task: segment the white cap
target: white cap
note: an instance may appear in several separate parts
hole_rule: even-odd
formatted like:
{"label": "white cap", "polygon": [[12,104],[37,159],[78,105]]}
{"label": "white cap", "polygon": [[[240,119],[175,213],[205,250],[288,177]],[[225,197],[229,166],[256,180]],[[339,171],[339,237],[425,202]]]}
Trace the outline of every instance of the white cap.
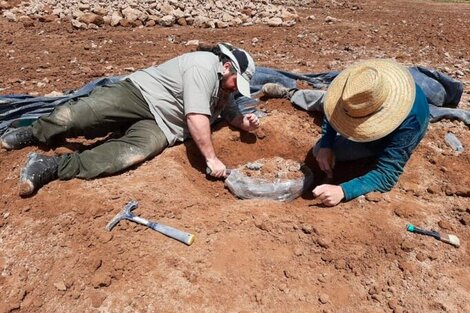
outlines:
{"label": "white cap", "polygon": [[226,55],[232,62],[237,72],[237,89],[242,95],[247,97],[251,97],[250,86],[250,81],[253,76],[255,72],[255,65],[254,61],[248,52],[242,49],[233,47],[233,46],[227,43],[222,43],[218,45],[222,54]]}

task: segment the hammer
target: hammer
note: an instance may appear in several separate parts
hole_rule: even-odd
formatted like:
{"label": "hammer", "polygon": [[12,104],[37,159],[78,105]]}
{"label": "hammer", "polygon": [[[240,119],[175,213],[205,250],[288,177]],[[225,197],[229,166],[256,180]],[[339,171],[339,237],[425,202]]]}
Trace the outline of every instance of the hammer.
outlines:
{"label": "hammer", "polygon": [[[206,173],[207,175],[211,175],[212,171],[209,167],[206,167]],[[232,171],[232,169],[228,169],[228,167],[225,171],[226,175],[230,175]]]}
{"label": "hammer", "polygon": [[158,223],[152,222],[140,217],[135,215],[131,212],[138,207],[138,202],[134,200],[130,200],[127,204],[121,212],[120,212],[107,224],[106,229],[109,231],[122,220],[125,219],[144,225],[171,238],[175,239],[189,246],[193,243],[195,236],[192,234],[181,231],[172,227],[168,226]]}

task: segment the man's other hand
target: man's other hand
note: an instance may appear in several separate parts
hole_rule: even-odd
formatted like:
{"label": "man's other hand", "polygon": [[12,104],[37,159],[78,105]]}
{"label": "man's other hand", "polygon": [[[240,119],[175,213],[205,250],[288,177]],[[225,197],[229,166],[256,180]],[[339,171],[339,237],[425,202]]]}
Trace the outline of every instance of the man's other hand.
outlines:
{"label": "man's other hand", "polygon": [[342,187],[340,186],[335,185],[323,184],[324,185],[320,185],[313,189],[313,194],[315,198],[317,198],[322,201],[323,204],[327,206],[334,206],[338,204],[344,197],[344,193]]}
{"label": "man's other hand", "polygon": [[249,113],[243,117],[242,126],[243,124],[243,129],[246,131],[252,131],[257,129],[258,127],[259,129],[260,123],[259,118],[254,114],[253,113]]}
{"label": "man's other hand", "polygon": [[316,157],[316,159],[321,170],[326,173],[328,178],[332,178],[333,176],[333,170],[335,166],[335,158],[333,150],[329,148],[320,148]]}

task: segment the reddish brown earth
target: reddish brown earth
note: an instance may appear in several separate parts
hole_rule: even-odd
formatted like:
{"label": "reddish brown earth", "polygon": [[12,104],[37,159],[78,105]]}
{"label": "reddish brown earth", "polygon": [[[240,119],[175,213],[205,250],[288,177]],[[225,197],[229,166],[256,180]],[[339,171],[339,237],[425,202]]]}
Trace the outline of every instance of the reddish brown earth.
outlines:
{"label": "reddish brown earth", "polygon": [[284,159],[280,157],[274,157],[270,158],[264,158],[240,165],[236,168],[242,173],[242,177],[249,177],[259,179],[259,181],[274,182],[281,180],[281,181],[301,179],[305,177],[305,175],[301,170],[302,163],[297,161]]}
{"label": "reddish brown earth", "polygon": [[[23,199],[17,195],[17,179],[27,153],[40,150],[35,147],[0,153],[0,312],[470,312],[470,131],[462,122],[442,121],[431,125],[427,135],[413,155],[396,187],[387,194],[371,194],[333,208],[321,207],[310,192],[289,203],[261,200],[236,200],[220,181],[207,179],[202,161],[193,143],[176,146],[138,167],[120,175],[89,181],[77,180],[52,182],[40,190],[34,197]],[[0,86],[3,93],[42,93],[77,88],[97,77],[120,74],[157,63],[193,49],[183,43],[195,38],[208,42],[228,41],[248,49],[260,65],[302,72],[317,72],[341,69],[357,60],[372,57],[393,57],[407,65],[426,65],[445,71],[466,83],[460,107],[469,109],[470,5],[415,1],[377,1],[360,2],[360,10],[353,10],[343,5],[316,6],[299,10],[303,17],[314,15],[314,20],[303,19],[293,28],[245,27],[219,30],[185,27],[163,28],[107,28],[78,32],[66,23],[38,23],[29,28],[0,19]],[[315,171],[317,184],[323,178],[310,155],[310,149],[319,137],[320,116],[295,109],[285,100],[269,100],[264,105],[270,115],[262,121],[263,139],[222,126],[214,130],[213,138],[219,157],[229,166],[277,156],[305,163]],[[189,247],[136,224],[123,221],[109,233],[104,226],[131,198],[140,201],[136,214],[196,234],[196,242]],[[456,234],[463,244],[458,249],[430,238],[407,233],[404,226],[408,223]],[[338,164],[335,178],[338,183],[367,169],[368,162]],[[453,131],[463,142],[466,151],[457,156],[443,141],[446,131]],[[340,20],[330,24],[324,22],[327,15]],[[62,153],[66,148],[59,147],[46,153]]]}

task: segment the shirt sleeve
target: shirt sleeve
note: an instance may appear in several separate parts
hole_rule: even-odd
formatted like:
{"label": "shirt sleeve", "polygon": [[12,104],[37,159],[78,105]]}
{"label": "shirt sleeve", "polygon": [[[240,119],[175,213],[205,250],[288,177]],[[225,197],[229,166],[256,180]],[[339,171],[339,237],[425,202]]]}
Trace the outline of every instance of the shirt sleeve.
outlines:
{"label": "shirt sleeve", "polygon": [[422,129],[415,116],[411,116],[396,130],[390,134],[386,139],[386,146],[382,153],[378,157],[377,163],[373,169],[364,175],[349,181],[340,185],[343,189],[346,201],[353,199],[361,195],[374,191],[386,192],[390,190],[396,183],[412,153],[420,141],[426,129]]}
{"label": "shirt sleeve", "polygon": [[332,148],[334,143],[335,138],[337,134],[336,130],[332,127],[326,118],[326,117],[323,118],[322,129],[322,137],[320,141],[320,148]]}
{"label": "shirt sleeve", "polygon": [[210,70],[195,66],[194,66],[184,72],[183,77],[183,94],[184,114],[185,116],[190,113],[196,113],[211,116],[211,111],[210,107],[211,99],[217,80],[217,74],[210,71]]}

